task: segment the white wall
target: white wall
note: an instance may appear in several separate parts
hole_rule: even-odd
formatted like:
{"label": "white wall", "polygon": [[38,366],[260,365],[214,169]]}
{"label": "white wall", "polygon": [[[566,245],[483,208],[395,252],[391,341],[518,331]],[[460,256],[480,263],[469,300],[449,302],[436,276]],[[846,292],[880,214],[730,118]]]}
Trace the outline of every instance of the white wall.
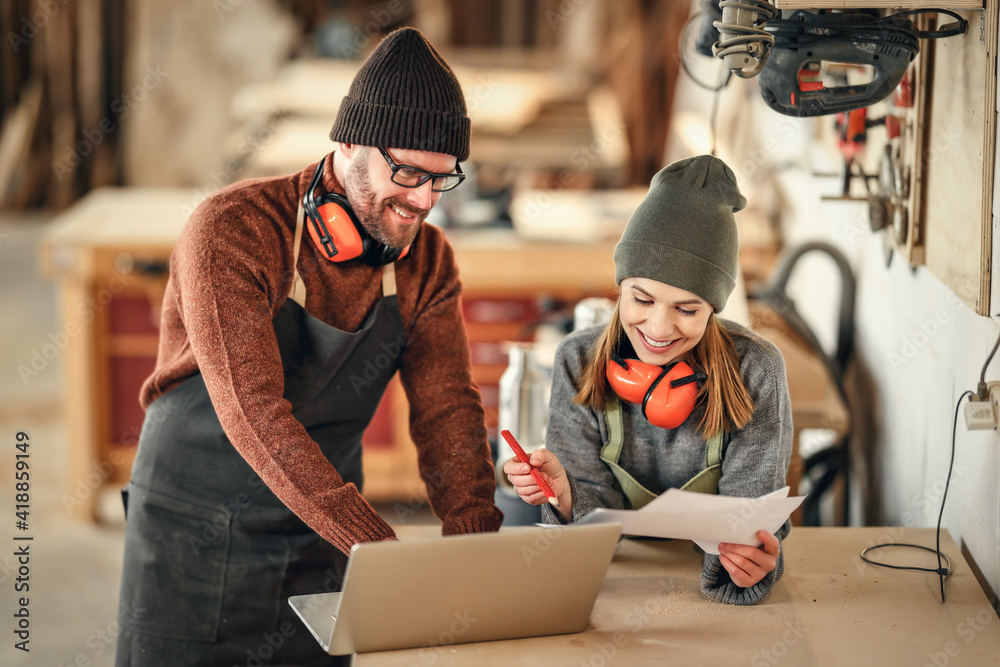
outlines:
{"label": "white wall", "polygon": [[[911,269],[897,254],[887,268],[881,238],[856,226],[859,216],[867,221],[861,204],[817,203],[818,194],[836,183],[820,183],[797,174],[785,174],[782,183],[794,182],[795,211],[786,221],[790,240],[823,239],[835,244],[848,256],[858,279],[856,344],[859,361],[867,367],[874,381],[876,422],[878,430],[872,475],[876,483],[876,499],[882,510],[868,520],[890,525],[933,526],[937,520],[948,470],[955,405],[963,390],[975,390],[982,367],[1000,331],[991,319],[976,315],[925,268]],[[960,415],[954,466],[942,523],[958,543],[964,543],[994,591],[1000,590],[1000,438],[992,432],[967,431]],[[822,318],[832,307],[825,295],[836,295],[838,286],[797,274],[794,294],[798,308],[829,338],[830,328],[824,330]],[[1000,361],[996,357],[987,369],[986,380],[1000,380]]]}
{"label": "white wall", "polygon": [[[762,104],[753,81],[734,80],[720,97],[718,124],[719,155],[732,166],[749,201],[781,198],[781,225],[787,249],[809,240],[824,240],[838,247],[848,258],[857,277],[856,346],[858,361],[870,375],[873,394],[871,404],[876,429],[872,474],[874,493],[868,524],[925,527],[936,525],[948,469],[955,404],[963,390],[975,390],[983,364],[1000,331],[992,319],[976,315],[926,268],[911,269],[898,254],[887,268],[881,236],[870,232],[865,203],[820,201],[821,195],[839,195],[839,178],[814,176],[812,172],[837,172],[841,168],[839,154],[828,149],[833,117],[803,120],[780,115]],[[991,431],[967,431],[959,415],[955,462],[942,524],[959,545],[964,545],[994,591],[1000,590],[1000,437]],[[803,258],[789,288],[800,310],[829,349],[833,348],[840,281],[828,260],[819,256]],[[712,97],[685,79],[679,88],[677,112],[691,111],[707,121]],[[691,134],[672,138],[670,160],[709,150],[703,139]],[[1000,353],[987,368],[986,381],[1000,380]],[[697,72],[711,80],[715,65],[696,62]]]}

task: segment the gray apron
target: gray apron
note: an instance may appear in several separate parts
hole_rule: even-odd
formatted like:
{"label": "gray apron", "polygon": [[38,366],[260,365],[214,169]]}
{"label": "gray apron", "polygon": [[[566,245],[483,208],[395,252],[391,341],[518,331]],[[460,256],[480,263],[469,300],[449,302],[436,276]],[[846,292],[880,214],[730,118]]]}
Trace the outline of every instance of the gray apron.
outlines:
{"label": "gray apron", "polygon": [[[124,560],[120,599],[116,665],[338,665],[340,660],[326,655],[286,602],[290,595],[340,590],[347,556],[312,530],[279,500],[235,449],[221,427],[201,375],[197,373],[155,400],[147,410],[129,485],[124,492],[127,513]],[[304,312],[305,287],[296,269],[289,297],[272,320],[284,371],[284,396],[292,405],[292,414],[305,428],[343,479],[362,488],[361,439],[398,364],[405,334],[395,289],[394,264],[383,268],[383,294],[357,332],[349,333],[332,327]],[[292,262],[297,263],[302,231],[302,211],[299,207]]]}
{"label": "gray apron", "polygon": [[[605,405],[605,421],[609,436],[608,441],[602,448],[598,458],[608,466],[632,509],[638,509],[655,499],[657,495],[647,489],[620,465],[619,461],[624,439],[624,430],[621,401],[617,396],[613,396]],[[685,483],[681,488],[686,491],[717,494],[722,468],[724,434],[720,432],[706,441],[705,460],[705,468]]]}

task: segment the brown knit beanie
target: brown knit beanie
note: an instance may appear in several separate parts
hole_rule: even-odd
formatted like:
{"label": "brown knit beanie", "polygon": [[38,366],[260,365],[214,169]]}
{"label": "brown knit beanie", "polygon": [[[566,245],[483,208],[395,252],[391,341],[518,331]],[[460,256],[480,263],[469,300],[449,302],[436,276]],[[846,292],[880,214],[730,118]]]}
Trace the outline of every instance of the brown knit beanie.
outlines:
{"label": "brown knit beanie", "polygon": [[739,191],[734,173],[724,162],[708,154],[677,161],[664,168],[653,177],[648,194],[633,213],[614,252],[617,284],[626,278],[648,278],[694,293],[712,305],[717,313],[722,310],[735,286],[738,256],[738,237],[734,214],[746,206],[746,200]]}
{"label": "brown knit beanie", "polygon": [[341,105],[330,136],[333,141],[369,146],[417,150],[454,155],[461,162],[469,157],[470,123],[461,87],[452,70],[421,32],[413,28],[401,28],[388,35],[371,54],[357,73]]}

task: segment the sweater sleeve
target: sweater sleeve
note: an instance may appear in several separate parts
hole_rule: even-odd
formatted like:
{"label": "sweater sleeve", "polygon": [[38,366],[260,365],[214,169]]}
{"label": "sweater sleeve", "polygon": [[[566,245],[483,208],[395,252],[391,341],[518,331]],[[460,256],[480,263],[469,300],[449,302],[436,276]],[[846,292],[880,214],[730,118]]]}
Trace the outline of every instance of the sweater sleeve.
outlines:
{"label": "sweater sleeve", "polygon": [[436,275],[427,285],[429,292],[407,330],[407,340],[402,356],[401,379],[410,407],[410,433],[418,452],[418,465],[434,512],[442,521],[442,531],[445,535],[499,530],[504,515],[494,504],[495,472],[488,442],[481,396],[472,378],[469,345],[461,309],[460,295],[461,287],[452,250],[442,237],[437,248],[440,259]]}
{"label": "sweater sleeve", "polygon": [[[284,382],[281,360],[272,320],[275,307],[284,300],[281,276],[291,272],[290,256],[278,261],[276,249],[289,245],[274,225],[248,223],[270,214],[242,201],[241,208],[203,205],[195,211],[173,255],[171,270],[178,304],[195,358],[224,431],[231,442],[275,495],[321,536],[348,554],[352,544],[394,536],[392,530],[365,500],[353,484],[346,484],[302,426],[292,415],[290,403],[283,398]],[[272,265],[283,260],[281,270]]]}
{"label": "sweater sleeve", "polygon": [[[748,351],[743,357],[742,367],[745,381],[754,402],[754,410],[751,420],[745,428],[732,434],[723,462],[719,494],[740,497],[758,497],[784,487],[793,444],[792,416],[784,362],[780,353],[771,343],[746,338],[741,343],[749,342]],[[701,579],[701,590],[712,599],[735,605],[753,605],[763,600],[783,573],[783,546],[774,570],[753,586],[743,588],[733,583],[717,555],[705,554]],[[780,545],[790,529],[789,520],[776,533]]]}
{"label": "sweater sleeve", "polygon": [[[576,381],[585,365],[593,335],[574,334],[561,341],[557,349],[554,361],[546,436],[546,447],[558,457],[566,471],[571,491],[573,521],[578,520],[596,508],[624,509],[628,504],[608,466],[598,458],[605,439],[602,434],[602,415],[587,407],[578,404],[573,400],[577,390]],[[542,505],[543,520],[552,523],[560,522],[558,515],[548,505]]]}

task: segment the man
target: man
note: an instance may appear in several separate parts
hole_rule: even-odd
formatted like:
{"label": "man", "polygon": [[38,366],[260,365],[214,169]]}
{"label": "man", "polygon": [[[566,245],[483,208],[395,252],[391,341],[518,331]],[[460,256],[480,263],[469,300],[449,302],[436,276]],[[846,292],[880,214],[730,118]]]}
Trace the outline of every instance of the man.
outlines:
{"label": "man", "polygon": [[444,191],[462,182],[459,162],[469,157],[469,123],[460,85],[447,64],[418,31],[404,28],[386,37],[357,73],[330,134],[338,149],[296,175],[238,182],[204,202],[193,214],[173,254],[164,302],[157,367],[140,393],[146,416],[126,497],[127,518],[117,661],[118,665],[325,664],[329,661],[287,605],[289,595],[339,589],[346,555],[354,543],[395,538],[392,530],[361,496],[361,438],[392,375],[399,368],[410,406],[410,429],[431,503],[447,534],[498,530],[503,516],[493,504],[494,479],[479,393],[471,378],[468,345],[459,305],[460,283],[451,249],[440,230],[421,223]]}

